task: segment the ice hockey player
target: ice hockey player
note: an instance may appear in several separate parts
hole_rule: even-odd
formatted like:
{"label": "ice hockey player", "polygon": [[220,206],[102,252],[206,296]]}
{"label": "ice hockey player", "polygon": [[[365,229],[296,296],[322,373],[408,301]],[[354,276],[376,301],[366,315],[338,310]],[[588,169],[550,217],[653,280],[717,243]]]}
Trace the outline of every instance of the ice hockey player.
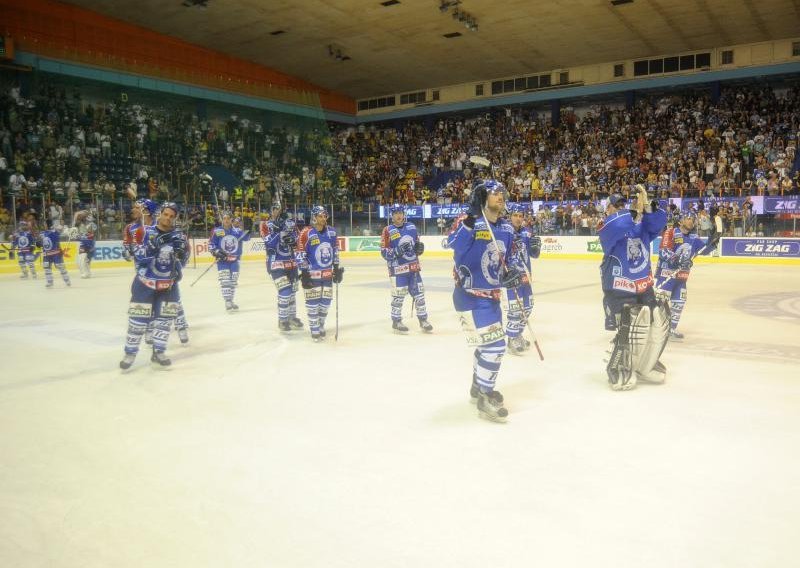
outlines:
{"label": "ice hockey player", "polygon": [[133,259],[133,254],[136,243],[135,235],[142,225],[142,210],[143,206],[141,201],[137,201],[132,204],[130,216],[132,221],[126,225],[123,231],[122,250],[122,258],[130,263]]}
{"label": "ice hockey player", "polygon": [[507,209],[509,213],[512,235],[512,264],[522,273],[520,286],[515,289],[510,287],[507,291],[508,303],[509,307],[507,315],[506,334],[508,338],[508,348],[512,354],[519,355],[530,348],[530,342],[525,339],[523,335],[527,320],[531,317],[533,302],[532,283],[527,279],[531,273],[531,258],[539,258],[541,250],[541,238],[532,234],[529,228],[524,225],[524,209],[518,204],[509,204]]}
{"label": "ice hockey player", "polygon": [[52,271],[53,265],[57,268],[61,274],[63,280],[67,286],[71,286],[70,278],[64,263],[63,252],[61,249],[61,232],[52,228],[52,223],[48,222],[48,229],[41,232],[37,239],[37,244],[42,250],[44,270],[47,288],[52,288],[54,280]]}
{"label": "ice hockey player", "polygon": [[29,230],[29,226],[27,222],[21,221],[16,232],[12,235],[12,250],[16,250],[17,259],[22,273],[20,278],[24,279],[28,279],[29,275],[29,271],[32,278],[37,279],[34,250],[36,244],[36,240],[33,233]]}
{"label": "ice hockey player", "polygon": [[81,278],[91,278],[91,263],[95,248],[94,224],[85,227],[85,231],[78,237],[79,243],[79,247],[77,261]]}
{"label": "ice hockey player", "polygon": [[519,287],[522,281],[522,273],[513,265],[512,250],[512,235],[508,225],[500,217],[505,208],[506,191],[503,184],[493,179],[478,182],[472,190],[470,213],[458,222],[448,237],[448,246],[454,253],[454,271],[455,285],[453,301],[469,346],[474,346],[472,382],[469,395],[476,402],[480,416],[493,421],[504,422],[508,414],[502,394],[494,388],[506,346],[501,307],[501,288]]}
{"label": "ice hockey player", "polygon": [[694,231],[696,223],[694,213],[686,212],[681,216],[677,228],[668,227],[663,233],[659,253],[659,258],[655,274],[655,293],[658,298],[669,302],[670,310],[670,338],[679,340],[684,338],[683,334],[676,330],[686,303],[687,293],[687,283],[692,266],[694,257],[700,254],[709,254],[714,250],[716,242],[710,240],[708,246]]}
{"label": "ice hockey player", "polygon": [[403,205],[395,204],[389,208],[392,221],[382,230],[381,243],[381,255],[387,263],[391,286],[391,315],[392,327],[396,332],[404,334],[410,330],[402,321],[402,307],[406,295],[410,294],[416,307],[416,314],[422,331],[429,333],[434,329],[428,321],[423,283],[420,273],[421,269],[418,257],[424,253],[424,243],[419,239],[416,226],[407,220]]}
{"label": "ice hockey player", "polygon": [[234,226],[232,217],[230,213],[224,213],[222,217],[222,225],[214,229],[209,240],[209,252],[215,257],[218,271],[218,277],[226,309],[229,313],[240,308],[234,302],[235,289],[238,283],[240,265],[239,261],[242,254],[243,242],[250,240],[250,234],[242,229]]}
{"label": "ice hockey player", "polygon": [[344,269],[339,266],[339,253],[335,229],[327,225],[328,216],[325,207],[318,205],[311,208],[311,224],[303,229],[298,239],[296,256],[300,270],[301,282],[304,292],[308,321],[312,339],[317,343],[326,337],[325,321],[332,299],[332,283],[342,283]]}
{"label": "ice hockey player", "polygon": [[128,329],[124,357],[119,366],[124,370],[130,368],[134,361],[141,341],[149,322],[153,321],[152,351],[151,361],[160,366],[169,366],[172,362],[165,356],[172,320],[178,316],[180,309],[178,283],[182,276],[183,265],[188,257],[187,237],[174,227],[178,209],[176,203],[168,202],[163,204],[155,225],[145,227],[143,242],[135,247],[135,259],[137,270],[131,288],[131,298],[128,314]]}
{"label": "ice hockey player", "polygon": [[660,234],[667,221],[666,212],[659,208],[657,202],[650,202],[644,186],[636,185],[638,193],[636,209],[640,223],[634,223],[629,210],[625,209],[625,198],[617,193],[608,198],[605,217],[598,232],[604,256],[600,266],[606,329],[617,332],[612,342],[612,349],[607,367],[608,381],[613,390],[629,390],[635,388],[638,379],[662,383],[666,376],[666,368],[659,360],[669,336],[669,308],[667,302],[657,301],[654,293],[650,257],[651,242]]}
{"label": "ice hockey player", "polygon": [[296,314],[296,293],[299,287],[299,281],[295,251],[299,235],[295,222],[278,208],[273,208],[273,215],[264,239],[267,252],[267,270],[277,290],[278,326],[280,331],[288,332],[294,329],[302,329],[303,324]]}

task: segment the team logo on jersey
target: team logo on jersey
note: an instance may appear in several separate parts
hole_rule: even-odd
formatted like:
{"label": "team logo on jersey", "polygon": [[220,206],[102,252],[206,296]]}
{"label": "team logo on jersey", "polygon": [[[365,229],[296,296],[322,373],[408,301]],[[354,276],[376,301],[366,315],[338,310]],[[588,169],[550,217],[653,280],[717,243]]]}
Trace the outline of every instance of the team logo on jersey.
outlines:
{"label": "team logo on jersey", "polygon": [[495,241],[488,244],[481,257],[481,267],[482,273],[487,282],[495,287],[500,285],[499,274],[501,263],[501,258],[505,256],[506,250],[504,241]]}
{"label": "team logo on jersey", "polygon": [[53,248],[53,243],[50,237],[45,236],[42,240],[42,248],[46,251],[52,250]]}
{"label": "team logo on jersey", "polygon": [[18,247],[22,248],[25,247],[29,246],[29,242],[30,242],[28,238],[24,236],[20,236],[18,239]]}
{"label": "team logo on jersey", "polygon": [[[396,250],[400,253],[399,256],[400,259],[410,260],[414,258],[415,254],[413,251],[414,241],[413,237],[409,235],[403,235],[398,242]],[[412,252],[410,255],[404,252],[402,247],[409,248],[404,246],[408,243],[411,247]]]}
{"label": "team logo on jersey", "polygon": [[323,242],[316,249],[314,254],[317,265],[321,267],[326,267],[331,265],[333,258],[333,250],[330,244],[331,243]]}
{"label": "team logo on jersey", "polygon": [[649,254],[645,245],[639,238],[629,238],[627,241],[627,258],[630,272],[633,274],[639,273],[648,268]]}
{"label": "team logo on jersey", "polygon": [[231,235],[226,235],[221,239],[220,246],[222,250],[230,255],[236,254],[238,247],[238,242],[235,236]]}
{"label": "team logo on jersey", "polygon": [[159,250],[158,255],[150,264],[150,268],[153,274],[157,277],[172,277],[173,261],[173,247],[170,245],[166,245]]}

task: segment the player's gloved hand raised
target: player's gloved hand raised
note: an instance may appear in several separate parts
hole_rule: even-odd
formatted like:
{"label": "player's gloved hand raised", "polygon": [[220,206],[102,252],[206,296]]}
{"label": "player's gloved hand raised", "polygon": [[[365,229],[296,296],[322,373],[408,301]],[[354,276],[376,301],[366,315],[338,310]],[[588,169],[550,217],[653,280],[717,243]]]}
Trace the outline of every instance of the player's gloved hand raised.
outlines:
{"label": "player's gloved hand raised", "polygon": [[470,211],[470,213],[463,219],[461,223],[468,228],[472,230],[474,228],[476,220],[477,217]]}
{"label": "player's gloved hand raised", "polygon": [[338,284],[342,282],[343,278],[344,268],[342,268],[338,265],[334,264],[333,267],[333,282]]}
{"label": "player's gloved hand raised", "polygon": [[422,241],[417,241],[414,246],[414,251],[418,256],[423,254],[425,249],[424,244]]}
{"label": "player's gloved hand raised", "polygon": [[124,260],[129,262],[132,260],[132,256],[131,252],[128,247],[124,246],[122,252],[122,256]]}
{"label": "player's gloved hand raised", "polygon": [[501,269],[500,280],[501,286],[508,288],[515,288],[520,286],[522,282],[522,273],[517,268],[512,266],[510,267],[506,266]]}
{"label": "player's gloved hand raised", "polygon": [[300,274],[301,285],[305,289],[309,289],[313,287],[311,277],[309,271],[303,269]]}

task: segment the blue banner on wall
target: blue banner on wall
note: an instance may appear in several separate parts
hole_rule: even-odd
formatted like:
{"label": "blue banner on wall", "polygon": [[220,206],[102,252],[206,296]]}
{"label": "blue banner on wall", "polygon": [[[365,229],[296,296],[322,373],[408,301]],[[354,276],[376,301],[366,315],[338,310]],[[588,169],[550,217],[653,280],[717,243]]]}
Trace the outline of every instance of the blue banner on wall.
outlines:
{"label": "blue banner on wall", "polygon": [[430,205],[431,211],[431,217],[434,218],[442,217],[453,218],[458,216],[463,213],[468,213],[470,206],[467,204],[457,204],[443,205],[433,204]]}
{"label": "blue banner on wall", "polygon": [[790,196],[782,197],[766,196],[764,199],[764,213],[795,213],[800,212],[800,196]]}
{"label": "blue banner on wall", "polygon": [[[423,205],[406,205],[404,208],[407,219],[417,219],[428,218],[431,216],[425,214],[425,209],[431,206]],[[379,211],[380,218],[389,218],[388,208],[385,206],[380,206]]]}
{"label": "blue banner on wall", "polygon": [[745,238],[723,238],[721,252],[723,256],[746,257],[768,257],[791,258],[800,258],[800,239]]}

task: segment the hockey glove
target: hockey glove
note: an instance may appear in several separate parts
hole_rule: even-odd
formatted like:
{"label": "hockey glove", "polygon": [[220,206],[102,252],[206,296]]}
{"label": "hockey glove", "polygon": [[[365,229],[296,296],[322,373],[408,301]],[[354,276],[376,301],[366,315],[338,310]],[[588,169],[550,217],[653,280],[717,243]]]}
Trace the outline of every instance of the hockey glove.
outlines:
{"label": "hockey glove", "polygon": [[343,279],[344,268],[339,267],[339,265],[333,265],[333,282],[337,284],[341,283]]}
{"label": "hockey glove", "polygon": [[173,241],[176,235],[172,232],[165,232],[157,235],[152,241],[153,245],[156,249],[160,249],[167,245],[174,246]]}
{"label": "hockey glove", "polygon": [[313,287],[312,280],[310,274],[307,270],[302,270],[300,276],[301,284],[304,289],[310,289]]}
{"label": "hockey glove", "polygon": [[425,249],[424,244],[422,241],[417,241],[414,246],[414,249],[415,253],[419,256],[423,254]]}
{"label": "hockey glove", "polygon": [[291,248],[295,246],[297,240],[293,232],[285,232],[281,234],[281,242],[286,246]]}
{"label": "hockey glove", "polygon": [[123,247],[122,254],[123,259],[128,262],[132,262],[132,256],[131,252],[128,247]]}
{"label": "hockey glove", "polygon": [[539,258],[541,251],[541,238],[535,235],[530,238],[528,250],[530,257],[535,258]]}
{"label": "hockey glove", "polygon": [[227,253],[220,249],[215,249],[213,252],[214,257],[219,261],[223,261],[227,260]]}
{"label": "hockey glove", "polygon": [[463,225],[471,230],[474,229],[475,224],[476,220],[476,216],[472,214],[471,210],[470,212],[462,221],[462,225]]}
{"label": "hockey glove", "polygon": [[501,270],[500,281],[501,286],[508,288],[516,288],[520,286],[522,282],[522,273],[516,268],[512,266],[510,267],[506,266]]}

